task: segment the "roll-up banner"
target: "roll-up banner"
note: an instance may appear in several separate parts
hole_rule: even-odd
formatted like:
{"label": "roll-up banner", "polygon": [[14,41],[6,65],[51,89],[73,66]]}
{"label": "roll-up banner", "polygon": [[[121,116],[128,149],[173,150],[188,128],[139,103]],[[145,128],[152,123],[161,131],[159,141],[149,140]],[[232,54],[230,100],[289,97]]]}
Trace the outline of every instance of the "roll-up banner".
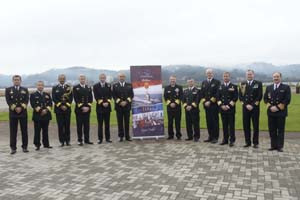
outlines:
{"label": "roll-up banner", "polygon": [[133,85],[134,96],[132,104],[132,123],[133,137],[134,139],[149,138],[155,138],[164,137],[164,119],[163,115],[162,82],[161,66],[131,66],[130,69],[132,87]]}

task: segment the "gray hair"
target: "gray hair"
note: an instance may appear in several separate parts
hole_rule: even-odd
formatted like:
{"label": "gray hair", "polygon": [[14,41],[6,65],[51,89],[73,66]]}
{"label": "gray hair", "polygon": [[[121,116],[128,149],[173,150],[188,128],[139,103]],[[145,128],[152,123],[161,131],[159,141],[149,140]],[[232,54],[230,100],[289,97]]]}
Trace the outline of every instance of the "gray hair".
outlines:
{"label": "gray hair", "polygon": [[211,68],[207,68],[206,71],[206,73],[210,72],[213,73],[213,69]]}

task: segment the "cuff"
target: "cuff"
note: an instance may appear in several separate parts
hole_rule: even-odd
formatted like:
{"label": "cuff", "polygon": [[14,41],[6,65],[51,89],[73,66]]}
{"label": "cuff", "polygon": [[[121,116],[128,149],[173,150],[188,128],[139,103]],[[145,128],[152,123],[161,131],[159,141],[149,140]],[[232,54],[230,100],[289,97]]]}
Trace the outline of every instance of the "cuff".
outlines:
{"label": "cuff", "polygon": [[10,107],[11,110],[14,111],[16,107],[15,103],[14,105],[13,103]]}
{"label": "cuff", "polygon": [[175,102],[176,104],[180,104],[181,101],[178,99],[176,99]]}
{"label": "cuff", "polygon": [[211,97],[210,100],[211,102],[216,103],[216,98],[215,97]]}
{"label": "cuff", "polygon": [[229,103],[231,107],[235,106],[235,102],[234,101],[230,101],[230,103]]}
{"label": "cuff", "polygon": [[97,102],[99,105],[103,102],[102,98],[101,100],[100,98]]}
{"label": "cuff", "polygon": [[20,105],[25,109],[27,108],[27,105],[23,103],[23,104]]}
{"label": "cuff", "polygon": [[169,100],[167,100],[166,103],[168,105],[172,102]]}

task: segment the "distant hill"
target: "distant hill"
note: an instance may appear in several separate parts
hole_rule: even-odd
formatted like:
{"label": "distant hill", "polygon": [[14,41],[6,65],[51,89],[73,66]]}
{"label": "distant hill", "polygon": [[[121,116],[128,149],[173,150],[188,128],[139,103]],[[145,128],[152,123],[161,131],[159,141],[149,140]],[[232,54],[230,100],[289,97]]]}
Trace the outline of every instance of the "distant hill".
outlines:
{"label": "distant hill", "polygon": [[80,74],[85,74],[88,79],[89,83],[92,84],[93,82],[98,80],[99,74],[104,73],[107,75],[109,81],[110,79],[116,75],[116,71],[110,70],[102,70],[83,67],[69,67],[71,68],[57,69],[53,69],[46,71],[42,73],[30,75],[25,77],[24,82],[27,85],[34,85],[37,80],[44,80],[47,86],[48,85],[55,85],[57,82],[57,78],[59,74],[65,74],[67,78],[67,82],[74,83],[78,82],[78,78]]}
{"label": "distant hill", "polygon": [[294,79],[299,80],[300,72],[300,64],[285,65],[279,66],[274,65],[270,63],[260,62],[256,62],[249,64],[233,66],[235,67],[233,68],[245,70],[246,69],[253,69],[256,73],[265,74],[269,75],[276,71],[278,71],[282,73],[284,78],[290,79]]}
{"label": "distant hill", "polygon": [[[272,81],[271,74],[276,71],[280,71],[283,75],[283,80],[291,82],[298,82],[300,79],[300,64],[289,65],[283,66],[276,66],[269,63],[259,62],[248,64],[243,64],[223,67],[219,66],[212,67],[215,71],[215,77],[221,80],[223,71],[229,71],[231,74],[232,82],[239,82],[245,79],[245,69],[253,69],[256,75],[256,79],[261,80],[264,82],[268,82]],[[81,73],[88,77],[89,84],[92,84],[98,81],[99,74],[104,73],[107,75],[109,83],[117,80],[117,75],[120,71],[113,70],[101,69],[88,68],[80,66],[71,67],[62,69],[51,69],[47,71],[31,75],[23,76],[23,85],[29,87],[34,86],[37,81],[40,80],[44,80],[47,86],[54,86],[57,82],[57,78],[59,74],[66,74],[69,83],[74,84],[78,82],[78,77]],[[170,65],[162,67],[162,75],[163,83],[167,84],[170,75],[176,75],[178,83],[184,84],[188,78],[194,78],[198,82],[200,82],[207,77],[205,77],[205,66],[179,65]],[[11,85],[11,76],[5,75],[0,75],[0,87],[2,88]],[[122,70],[127,76],[128,80],[130,80],[130,74],[129,70]]]}
{"label": "distant hill", "polygon": [[[47,71],[41,73],[23,76],[22,75],[23,82],[22,84],[29,87],[34,86],[37,81],[39,80],[43,80],[47,86],[52,86],[56,84],[57,84],[57,79],[59,74],[65,74],[67,78],[67,82],[73,84],[77,83],[78,82],[78,78],[80,74],[84,74],[88,78],[89,84],[93,84],[94,82],[98,81],[99,74],[104,73],[107,75],[108,81],[113,81],[113,77],[117,76],[118,71],[110,70],[106,70],[89,68],[78,66],[80,67],[72,67],[61,69],[51,69]],[[11,76],[4,75],[0,75],[1,80],[0,83],[0,87],[5,87],[11,85]]]}

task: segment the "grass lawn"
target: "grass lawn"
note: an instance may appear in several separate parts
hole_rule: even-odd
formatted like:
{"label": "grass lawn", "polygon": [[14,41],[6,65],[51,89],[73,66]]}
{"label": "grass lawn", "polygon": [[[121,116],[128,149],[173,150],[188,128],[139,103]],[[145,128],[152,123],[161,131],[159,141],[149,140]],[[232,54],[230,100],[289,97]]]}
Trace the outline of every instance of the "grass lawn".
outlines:
{"label": "grass lawn", "polygon": [[[286,131],[295,132],[300,132],[300,95],[294,94],[293,93],[291,104],[289,105],[288,116],[286,123]],[[261,105],[260,126],[260,130],[268,130],[267,123],[266,105],[263,102]],[[237,103],[236,122],[236,129],[242,129],[242,112],[241,107],[242,109],[240,102]],[[206,128],[205,116],[205,112],[203,107],[201,104],[200,119],[201,122],[200,127],[202,128]],[[93,104],[93,107],[91,115],[91,124],[97,124],[97,121],[95,109],[96,104]],[[117,125],[116,114],[114,110],[111,114],[111,126],[115,126]],[[0,115],[0,121],[8,121],[8,112],[1,112]],[[182,118],[181,125],[182,123],[182,128],[185,128],[185,114],[186,113],[182,112]],[[167,115],[165,106],[164,105],[165,126],[167,126]],[[72,124],[76,124],[75,119],[74,112],[72,112],[72,119],[71,117]],[[29,118],[27,119],[31,120],[32,112],[31,108],[29,111]],[[56,122],[55,115],[53,114],[53,118],[52,123]],[[220,120],[220,126],[221,124],[221,118]]]}

